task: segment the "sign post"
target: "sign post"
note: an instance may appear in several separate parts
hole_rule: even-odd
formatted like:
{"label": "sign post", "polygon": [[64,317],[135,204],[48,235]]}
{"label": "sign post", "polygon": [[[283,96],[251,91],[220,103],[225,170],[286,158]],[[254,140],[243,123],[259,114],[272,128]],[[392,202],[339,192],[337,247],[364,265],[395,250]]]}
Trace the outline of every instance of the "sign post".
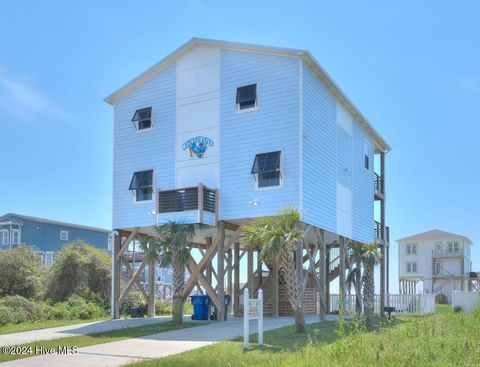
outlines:
{"label": "sign post", "polygon": [[258,320],[258,345],[263,345],[263,292],[260,288],[257,299],[249,299],[249,292],[248,288],[244,288],[244,293],[244,348],[247,349],[249,348],[249,336],[250,332],[249,327],[249,320]]}

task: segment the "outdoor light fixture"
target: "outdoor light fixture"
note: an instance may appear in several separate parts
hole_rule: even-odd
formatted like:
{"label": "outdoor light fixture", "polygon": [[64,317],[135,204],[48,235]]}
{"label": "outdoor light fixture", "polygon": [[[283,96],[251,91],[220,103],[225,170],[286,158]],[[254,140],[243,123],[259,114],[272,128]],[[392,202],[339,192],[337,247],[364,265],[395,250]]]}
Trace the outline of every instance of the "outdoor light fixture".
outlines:
{"label": "outdoor light fixture", "polygon": [[153,209],[149,212],[148,211],[148,215],[156,215],[156,211],[157,210]]}
{"label": "outdoor light fixture", "polygon": [[258,206],[259,204],[259,203],[258,199],[255,199],[250,201],[250,205],[254,206]]}

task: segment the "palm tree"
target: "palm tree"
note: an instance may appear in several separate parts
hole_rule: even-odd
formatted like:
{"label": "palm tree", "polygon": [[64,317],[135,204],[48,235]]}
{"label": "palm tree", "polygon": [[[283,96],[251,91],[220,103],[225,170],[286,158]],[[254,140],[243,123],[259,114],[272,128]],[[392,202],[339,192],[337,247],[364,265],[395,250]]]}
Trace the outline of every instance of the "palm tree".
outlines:
{"label": "palm tree", "polygon": [[373,323],[373,316],[375,300],[374,268],[375,264],[376,264],[380,261],[381,257],[380,253],[378,251],[378,245],[374,243],[362,245],[362,261],[364,269],[364,273],[362,278],[363,286],[363,299],[365,319],[367,327],[371,327]]}
{"label": "palm tree", "polygon": [[160,266],[164,267],[171,266],[173,270],[172,318],[174,323],[182,323],[183,319],[183,302],[182,295],[184,291],[185,281],[185,271],[190,255],[190,250],[188,246],[188,241],[194,237],[196,229],[195,225],[191,224],[186,224],[182,222],[172,222],[170,221],[157,227],[159,238],[157,242],[158,250],[158,258]]}
{"label": "palm tree", "polygon": [[306,328],[301,297],[301,281],[298,277],[294,267],[294,251],[303,239],[303,232],[299,229],[300,213],[295,209],[291,208],[287,208],[280,211],[279,215],[272,217],[267,217],[255,218],[248,224],[243,227],[241,240],[246,247],[253,247],[261,249],[259,254],[261,259],[267,262],[278,262],[281,267],[286,284],[288,298],[294,313],[296,330],[297,332],[302,333],[306,332]]}
{"label": "palm tree", "polygon": [[[361,277],[361,269],[358,267],[353,267],[349,272],[346,278],[346,286],[348,287],[348,291],[349,301],[351,298],[351,292],[352,286],[354,287],[356,292],[357,292],[356,286],[359,282],[359,280]],[[355,308],[358,314],[359,310],[359,306],[357,302]],[[361,309],[361,304],[360,306],[360,311]]]}

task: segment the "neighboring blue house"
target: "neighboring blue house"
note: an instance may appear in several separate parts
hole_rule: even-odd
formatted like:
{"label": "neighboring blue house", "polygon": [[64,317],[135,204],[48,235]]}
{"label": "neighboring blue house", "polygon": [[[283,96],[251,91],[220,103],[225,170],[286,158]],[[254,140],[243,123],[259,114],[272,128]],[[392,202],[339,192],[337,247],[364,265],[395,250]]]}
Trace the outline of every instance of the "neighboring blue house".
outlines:
{"label": "neighboring blue house", "polygon": [[[356,243],[378,242],[382,246],[381,294],[385,294],[388,281],[389,233],[385,218],[385,157],[391,148],[308,51],[194,38],[106,98],[106,102],[113,106],[113,228],[116,232],[115,252],[119,252],[114,269],[114,316],[118,317],[120,286],[117,279],[121,253],[120,248],[137,236],[156,234],[155,226],[171,220],[204,225],[191,242],[192,250],[202,262],[190,259],[192,278],[188,280],[183,298],[200,283],[216,305],[222,305],[224,293],[235,293],[234,303],[239,307],[240,251],[254,251],[235,243],[241,233],[241,228],[253,218],[277,215],[281,207],[290,206],[298,208],[307,231],[305,243],[312,248],[326,246],[326,255],[317,251],[314,256],[327,256],[316,262],[325,275],[327,284],[337,277],[345,283],[345,264],[339,262],[345,255],[345,248]],[[261,264],[255,269],[251,253],[247,258],[248,286],[252,295],[265,280]],[[278,310],[278,272],[269,268],[272,309]],[[317,291],[328,302],[328,292],[317,290],[306,284],[314,310]]]}
{"label": "neighboring blue house", "polygon": [[32,248],[42,256],[42,262],[47,266],[51,265],[54,259],[55,253],[61,249],[64,245],[78,239],[82,240],[102,250],[109,250],[111,241],[111,231],[104,229],[62,222],[12,213],[10,213],[0,216],[0,250],[7,250],[22,244],[26,244]]}

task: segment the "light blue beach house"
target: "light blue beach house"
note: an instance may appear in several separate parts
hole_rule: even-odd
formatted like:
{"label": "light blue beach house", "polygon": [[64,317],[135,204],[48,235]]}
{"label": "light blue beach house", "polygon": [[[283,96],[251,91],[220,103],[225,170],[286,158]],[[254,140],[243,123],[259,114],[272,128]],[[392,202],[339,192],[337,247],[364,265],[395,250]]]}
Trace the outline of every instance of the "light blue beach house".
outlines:
{"label": "light blue beach house", "polygon": [[[194,287],[209,294],[219,309],[226,293],[233,297],[233,311],[241,312],[240,282],[245,282],[253,295],[262,287],[266,295],[265,313],[276,315],[290,313],[285,300],[282,278],[274,264],[262,264],[255,252],[244,249],[238,243],[241,226],[251,218],[276,215],[282,207],[293,206],[300,210],[307,235],[306,248],[300,249],[305,263],[304,299],[306,312],[328,312],[330,282],[337,277],[345,290],[345,273],[350,266],[348,247],[353,242],[379,242],[385,255],[381,265],[381,293],[387,293],[389,231],[385,224],[385,155],[391,148],[308,51],[194,38],[106,98],[106,102],[113,106],[114,142],[113,227],[117,234],[115,244],[115,270],[121,266],[123,252],[134,238],[155,233],[154,226],[172,220],[207,225],[191,243],[193,251],[198,251],[189,264],[190,277],[186,283],[185,299]],[[123,301],[117,276],[114,281],[114,316],[118,317],[119,301]],[[308,251],[315,256],[315,272],[310,269]],[[242,260],[247,261],[248,274],[240,274]],[[317,275],[326,287],[315,287]]]}

